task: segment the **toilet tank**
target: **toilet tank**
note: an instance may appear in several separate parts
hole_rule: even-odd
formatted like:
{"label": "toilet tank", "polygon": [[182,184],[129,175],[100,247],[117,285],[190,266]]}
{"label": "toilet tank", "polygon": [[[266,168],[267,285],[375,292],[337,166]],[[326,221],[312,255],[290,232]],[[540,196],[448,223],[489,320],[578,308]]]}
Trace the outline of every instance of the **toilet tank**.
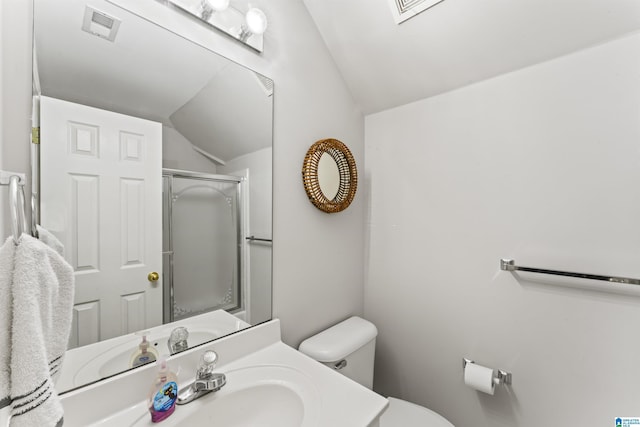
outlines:
{"label": "toilet tank", "polygon": [[373,377],[375,350],[375,342],[377,334],[377,328],[370,322],[359,317],[354,316],[323,331],[307,339],[300,344],[299,351],[343,374],[371,390],[373,383]]}

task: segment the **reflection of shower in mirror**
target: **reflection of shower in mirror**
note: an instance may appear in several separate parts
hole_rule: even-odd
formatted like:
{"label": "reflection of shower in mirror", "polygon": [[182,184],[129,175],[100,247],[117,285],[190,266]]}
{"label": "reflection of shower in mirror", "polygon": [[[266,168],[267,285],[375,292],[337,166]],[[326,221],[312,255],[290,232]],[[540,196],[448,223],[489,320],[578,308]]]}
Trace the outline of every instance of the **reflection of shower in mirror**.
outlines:
{"label": "reflection of shower in mirror", "polygon": [[233,176],[201,174],[165,169],[164,173],[163,234],[164,238],[163,253],[167,254],[168,260],[164,264],[164,292],[165,298],[163,318],[165,323],[210,311],[222,309],[244,317],[243,269],[244,263],[242,246],[246,244],[242,238],[246,233],[243,227],[246,208],[241,194],[242,178]]}

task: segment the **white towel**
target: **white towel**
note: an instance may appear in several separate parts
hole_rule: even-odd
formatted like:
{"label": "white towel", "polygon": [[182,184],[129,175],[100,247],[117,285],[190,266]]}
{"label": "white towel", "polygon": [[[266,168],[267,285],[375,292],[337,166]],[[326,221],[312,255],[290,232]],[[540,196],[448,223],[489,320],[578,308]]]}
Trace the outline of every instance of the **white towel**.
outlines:
{"label": "white towel", "polygon": [[36,226],[38,235],[39,240],[46,244],[46,245],[50,247],[60,255],[64,257],[64,247],[62,243],[51,233],[47,230],[43,228],[39,225]]}
{"label": "white towel", "polygon": [[[56,240],[50,243],[57,251],[39,240],[23,234],[14,249],[12,277],[10,281],[11,311],[10,381],[11,415],[10,427],[35,426],[54,426],[62,424],[63,409],[54,387],[54,378],[59,371],[68,341],[72,317],[74,282],[73,269],[58,252],[62,246]],[[4,283],[6,272],[2,268],[6,266],[5,253],[9,254],[8,245],[14,245],[11,237],[0,250],[0,274],[0,287]],[[55,238],[44,230],[46,238]]]}
{"label": "white towel", "polygon": [[11,336],[12,314],[12,293],[11,289],[12,285],[15,247],[12,237],[9,237],[0,249],[0,409],[10,404],[10,384],[11,372],[10,368],[11,358]]}

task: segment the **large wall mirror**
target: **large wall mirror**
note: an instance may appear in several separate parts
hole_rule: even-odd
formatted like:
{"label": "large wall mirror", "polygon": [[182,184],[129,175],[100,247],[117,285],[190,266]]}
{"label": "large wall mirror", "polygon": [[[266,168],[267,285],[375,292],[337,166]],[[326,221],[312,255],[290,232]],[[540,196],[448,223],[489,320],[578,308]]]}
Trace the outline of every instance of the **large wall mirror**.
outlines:
{"label": "large wall mirror", "polygon": [[65,244],[65,257],[75,269],[76,283],[72,332],[64,370],[57,384],[60,393],[132,368],[163,354],[172,354],[271,318],[272,155],[273,81],[105,0],[34,0],[34,90],[40,126],[40,223]]}

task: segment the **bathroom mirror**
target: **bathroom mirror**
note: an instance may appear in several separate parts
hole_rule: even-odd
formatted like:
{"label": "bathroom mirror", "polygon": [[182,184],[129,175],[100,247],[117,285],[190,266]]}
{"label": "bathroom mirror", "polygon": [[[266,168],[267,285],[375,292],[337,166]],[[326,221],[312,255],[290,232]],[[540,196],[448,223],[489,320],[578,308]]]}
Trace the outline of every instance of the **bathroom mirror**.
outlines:
{"label": "bathroom mirror", "polygon": [[337,162],[335,160],[331,155],[325,152],[320,158],[318,165],[318,183],[323,195],[329,200],[333,200],[338,193],[340,181],[340,173]]}
{"label": "bathroom mirror", "polygon": [[310,201],[319,209],[328,213],[340,212],[350,205],[355,195],[357,187],[357,170],[354,158],[347,146],[337,139],[323,139],[313,144],[308,150],[303,162],[302,173],[303,184]]}
{"label": "bathroom mirror", "polygon": [[[121,354],[126,361],[114,360],[92,373],[83,372],[81,383],[74,382],[60,391],[89,383],[130,368],[131,358],[143,336],[142,330],[150,330],[149,342],[160,354],[167,353],[167,338],[174,326],[198,325],[187,342],[191,347],[271,318],[271,254],[273,81],[105,0],[95,0],[88,4],[82,0],[34,0],[34,94],[40,95],[41,150],[41,223],[72,249],[68,258],[76,270],[76,295],[72,333],[66,366],[88,366],[82,354],[104,355],[103,346],[112,346],[110,354]],[[236,238],[234,253],[226,250],[224,264],[237,252],[239,260],[228,275],[234,280],[232,304],[223,295],[217,298],[224,314],[208,315],[211,310],[166,304],[167,267],[176,262],[163,229],[163,204],[186,203],[173,209],[189,219],[191,210],[207,203],[205,195],[215,195],[221,203],[207,212],[224,211],[226,205],[246,206],[231,221],[238,229],[228,234],[221,225],[214,229]],[[161,135],[153,140],[141,132],[120,131],[119,143],[108,139],[106,132],[82,118],[63,119],[63,133],[71,138],[57,152],[71,152],[93,163],[83,172],[70,172],[61,161],[48,154],[49,116],[58,114],[63,106],[149,123]],[[98,169],[111,172],[117,167],[99,166],[103,146],[119,146],[121,159],[137,170],[135,162],[146,156],[146,147],[152,145],[161,159],[150,172],[152,179],[132,177],[125,171],[118,177],[120,184],[103,191]],[[112,256],[129,276],[119,279],[96,280],[92,275],[106,270],[108,249],[127,254]],[[104,195],[125,199],[128,204],[118,207],[113,214],[103,213]],[[160,191],[166,192],[167,170],[174,181],[173,195],[163,201]],[[193,256],[213,265],[215,254],[197,249]],[[200,332],[202,322],[221,322],[213,335]],[[126,230],[121,232],[98,221],[117,218]],[[61,183],[53,186],[45,173],[61,171]],[[70,221],[53,209],[56,202],[72,213]],[[239,190],[222,189],[221,181],[238,182]],[[153,191],[159,196],[148,204],[142,202]],[[180,301],[203,301],[204,297],[191,296]],[[188,191],[189,197],[176,197],[179,191]],[[142,249],[150,249],[151,256],[142,255]],[[186,283],[173,283],[174,287],[186,287]]]}

